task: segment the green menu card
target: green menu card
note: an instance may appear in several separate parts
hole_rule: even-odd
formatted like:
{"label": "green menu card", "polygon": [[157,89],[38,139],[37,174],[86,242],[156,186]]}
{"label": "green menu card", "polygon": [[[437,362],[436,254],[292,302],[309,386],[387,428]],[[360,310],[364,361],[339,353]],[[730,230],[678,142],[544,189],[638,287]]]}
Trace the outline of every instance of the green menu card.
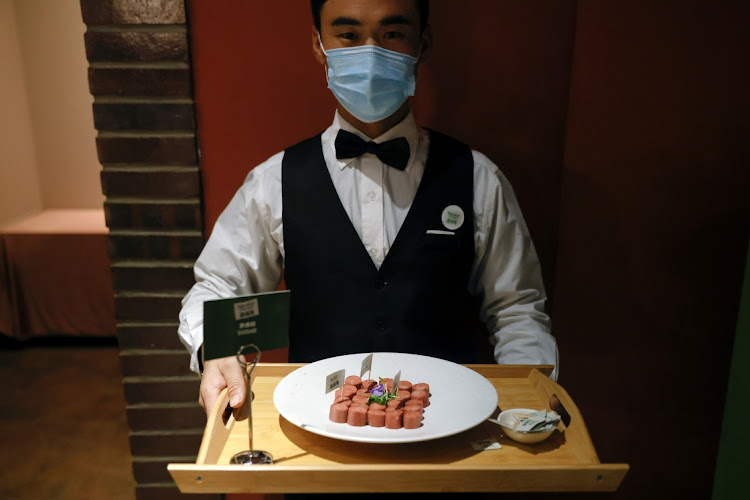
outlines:
{"label": "green menu card", "polygon": [[204,333],[203,352],[204,360],[208,360],[235,355],[240,347],[247,344],[255,344],[262,351],[282,348],[288,346],[289,309],[290,299],[289,290],[248,295],[234,298],[209,301],[204,302]]}

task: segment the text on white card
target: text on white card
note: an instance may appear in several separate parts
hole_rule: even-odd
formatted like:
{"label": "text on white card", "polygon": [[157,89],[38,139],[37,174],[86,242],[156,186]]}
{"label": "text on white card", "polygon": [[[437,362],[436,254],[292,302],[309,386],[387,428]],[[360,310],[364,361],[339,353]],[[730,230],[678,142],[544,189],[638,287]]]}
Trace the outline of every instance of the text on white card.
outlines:
{"label": "text on white card", "polygon": [[345,370],[341,369],[328,375],[326,378],[326,385],[325,392],[326,394],[342,386],[343,386],[345,378]]}

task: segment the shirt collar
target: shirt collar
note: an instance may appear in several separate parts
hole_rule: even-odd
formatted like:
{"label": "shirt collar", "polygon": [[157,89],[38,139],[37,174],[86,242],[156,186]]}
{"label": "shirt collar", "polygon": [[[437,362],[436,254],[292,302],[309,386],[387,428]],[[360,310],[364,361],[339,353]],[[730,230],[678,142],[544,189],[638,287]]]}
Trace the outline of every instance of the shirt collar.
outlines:
{"label": "shirt collar", "polygon": [[[335,114],[333,123],[329,130],[328,141],[330,146],[334,153],[335,159],[335,141],[338,131],[342,129],[357,135],[366,141],[372,140],[373,142],[380,143],[393,139],[404,137],[409,144],[410,152],[409,160],[404,171],[408,172],[413,164],[417,151],[419,139],[419,130],[411,112],[399,123],[378,137],[371,139],[343,118],[337,110]],[[356,158],[348,159],[336,159],[338,167],[342,170],[356,160]]]}

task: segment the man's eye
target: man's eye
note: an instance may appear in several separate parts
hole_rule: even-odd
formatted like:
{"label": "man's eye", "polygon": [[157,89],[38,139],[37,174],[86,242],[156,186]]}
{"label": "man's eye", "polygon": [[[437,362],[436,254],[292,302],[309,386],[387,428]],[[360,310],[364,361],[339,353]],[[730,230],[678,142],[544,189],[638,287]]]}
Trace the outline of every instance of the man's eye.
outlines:
{"label": "man's eye", "polygon": [[349,40],[355,40],[356,38],[356,34],[352,32],[347,32],[337,35],[341,38],[343,38]]}
{"label": "man's eye", "polygon": [[383,38],[386,39],[392,39],[401,38],[403,37],[403,33],[396,31],[390,31],[385,33],[384,32]]}

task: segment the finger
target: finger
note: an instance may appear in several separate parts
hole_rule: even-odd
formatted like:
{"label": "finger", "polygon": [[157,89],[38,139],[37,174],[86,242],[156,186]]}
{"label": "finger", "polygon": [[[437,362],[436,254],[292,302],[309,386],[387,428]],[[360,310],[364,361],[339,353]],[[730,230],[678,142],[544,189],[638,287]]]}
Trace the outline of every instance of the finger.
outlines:
{"label": "finger", "polygon": [[210,361],[205,364],[203,376],[201,381],[199,401],[202,405],[207,414],[211,411],[220,393],[226,386],[225,379],[217,362]]}
{"label": "finger", "polygon": [[230,397],[230,406],[234,408],[240,407],[244,402],[246,394],[245,374],[241,367],[234,358],[230,358],[226,362],[222,364],[222,371]]}
{"label": "finger", "polygon": [[208,388],[201,391],[201,396],[199,402],[203,407],[207,415],[210,413],[214,406],[219,395],[220,389],[212,388]]}

